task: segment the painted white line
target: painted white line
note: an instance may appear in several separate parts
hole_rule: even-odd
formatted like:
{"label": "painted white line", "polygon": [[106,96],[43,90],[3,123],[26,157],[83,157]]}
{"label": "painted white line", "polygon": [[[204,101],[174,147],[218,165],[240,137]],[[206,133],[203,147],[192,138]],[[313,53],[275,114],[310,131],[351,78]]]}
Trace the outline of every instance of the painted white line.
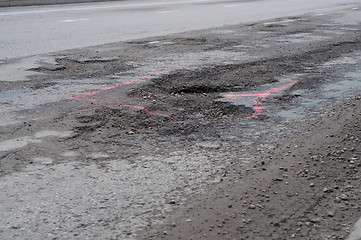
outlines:
{"label": "painted white line", "polygon": [[76,6],[72,8],[52,9],[44,10],[24,11],[12,12],[4,13],[0,13],[0,16],[24,15],[29,14],[53,13],[56,12],[77,11],[91,10],[110,9],[116,8],[119,9],[127,8],[142,7],[150,6],[169,5],[175,5],[189,3],[211,2],[213,2],[210,0],[184,0],[186,1],[164,2],[159,2],[143,4],[116,5],[108,6],[104,6],[84,7],[80,7]]}
{"label": "painted white line", "polygon": [[73,22],[83,21],[87,21],[90,19],[84,19],[86,18],[82,19],[76,19],[62,20],[57,22],[61,22],[64,23]]}

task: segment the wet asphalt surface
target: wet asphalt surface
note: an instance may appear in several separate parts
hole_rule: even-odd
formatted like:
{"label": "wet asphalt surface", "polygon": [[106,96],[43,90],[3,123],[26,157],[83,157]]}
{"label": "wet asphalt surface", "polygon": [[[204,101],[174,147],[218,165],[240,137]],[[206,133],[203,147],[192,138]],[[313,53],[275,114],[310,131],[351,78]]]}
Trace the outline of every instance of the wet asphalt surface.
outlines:
{"label": "wet asphalt surface", "polygon": [[[300,226],[289,224],[286,237],[270,231],[263,235],[249,228],[240,233],[235,230],[218,231],[208,237],[205,231],[194,231],[204,226],[210,232],[204,222],[180,217],[184,212],[194,211],[188,206],[200,204],[206,199],[219,196],[212,191],[221,193],[228,182],[242,183],[257,164],[267,164],[273,160],[260,163],[266,155],[270,160],[277,149],[283,149],[299,136],[321,122],[332,123],[333,111],[352,108],[355,114],[359,114],[353,104],[359,103],[361,84],[361,28],[360,9],[354,8],[327,15],[305,15],[260,22],[150,38],[31,57],[20,60],[31,65],[26,78],[10,76],[1,83],[1,105],[0,172],[1,176],[0,239],[120,239],[173,237],[182,239],[244,239],[288,239]],[[343,239],[360,216],[359,193],[356,188],[346,195],[354,197],[348,201],[353,207],[335,216],[334,224],[346,224],[335,231],[332,224],[323,228],[322,236],[318,228],[308,231],[308,236],[296,234],[291,238],[322,239],[330,234],[337,239]],[[357,184],[360,156],[358,151],[346,156],[354,159],[355,167],[353,184]],[[359,132],[356,127],[343,130],[355,138],[354,150],[358,148]],[[163,223],[180,227],[180,231],[162,230]],[[272,215],[281,215],[283,207],[276,207]],[[20,63],[13,59],[5,63],[10,67]],[[273,222],[272,227],[279,229],[280,222]],[[355,212],[344,220],[346,211]],[[198,232],[189,237],[185,234],[193,231]],[[351,114],[345,122],[355,119]],[[334,125],[343,135],[342,127]],[[310,135],[308,149],[313,145]],[[248,219],[243,217],[239,221],[247,223]],[[251,209],[259,207],[253,202]],[[187,223],[195,223],[187,229]],[[260,211],[257,216],[261,216],[265,213]]]}

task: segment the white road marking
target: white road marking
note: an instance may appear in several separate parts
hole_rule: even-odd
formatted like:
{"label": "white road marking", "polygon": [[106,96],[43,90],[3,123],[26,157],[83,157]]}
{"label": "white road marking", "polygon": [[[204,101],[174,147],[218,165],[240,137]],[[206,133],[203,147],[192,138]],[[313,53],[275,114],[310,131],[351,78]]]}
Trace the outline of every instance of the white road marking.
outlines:
{"label": "white road marking", "polygon": [[106,9],[111,9],[116,8],[121,9],[125,8],[144,7],[149,6],[170,5],[174,5],[188,3],[213,2],[210,0],[184,0],[186,1],[164,2],[159,2],[143,4],[137,4],[121,5],[103,6],[85,7],[81,7],[77,6],[72,8],[52,9],[44,10],[24,11],[12,12],[4,13],[0,13],[0,16],[4,16],[21,15],[29,14],[50,13],[58,12],[75,11],[93,10]]}
{"label": "white road marking", "polygon": [[85,18],[83,19],[76,19],[62,20],[58,22],[60,22],[64,23],[73,22],[84,21],[86,21],[90,20]]}

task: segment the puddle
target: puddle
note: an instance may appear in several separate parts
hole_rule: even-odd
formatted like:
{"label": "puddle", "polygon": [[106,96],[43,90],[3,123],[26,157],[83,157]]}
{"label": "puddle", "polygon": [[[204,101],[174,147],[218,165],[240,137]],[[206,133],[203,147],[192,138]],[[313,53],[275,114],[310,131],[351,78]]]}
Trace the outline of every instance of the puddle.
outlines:
{"label": "puddle", "polygon": [[[360,67],[356,67],[352,71],[342,72],[337,79],[333,79],[326,83],[320,86],[320,93],[324,96],[319,99],[314,94],[321,96],[313,91],[299,89],[291,93],[301,96],[298,99],[302,107],[289,109],[275,110],[272,115],[288,119],[301,119],[305,118],[305,113],[304,109],[311,109],[315,106],[318,106],[326,104],[332,99],[340,100],[344,100],[354,96],[354,92],[359,93],[361,90],[361,71]],[[284,91],[289,88],[299,80],[302,75],[291,75],[278,79],[280,82],[263,85],[258,91],[238,92],[233,92],[222,94],[224,97],[217,100],[219,101],[230,102],[235,105],[243,105],[247,107],[253,108],[254,114],[249,118],[257,118],[268,105],[262,103],[268,98],[282,95]],[[343,62],[355,61],[355,59],[341,58],[343,59],[337,59],[337,63]],[[331,64],[336,64],[335,61]]]}
{"label": "puddle", "polygon": [[361,78],[361,70],[359,70],[352,72],[348,72],[343,75],[347,78],[351,78],[360,80]]}
{"label": "puddle", "polygon": [[328,97],[339,98],[343,98],[343,99],[348,97],[348,92],[354,91],[358,89],[361,90],[361,81],[344,80],[333,83],[330,83],[323,86],[324,95],[326,95]]}
{"label": "puddle", "polygon": [[18,89],[20,90],[13,90],[2,92],[0,92],[0,102],[2,102],[10,100],[14,98],[20,97],[26,94],[26,91],[22,90]]}
{"label": "puddle", "polygon": [[356,67],[358,68],[351,70],[353,71],[342,72],[341,75],[340,81],[332,82],[333,83],[328,83],[323,86],[324,94],[329,97],[342,98],[348,97],[348,93],[351,92],[356,92],[354,91],[360,92],[361,90],[361,66]]}
{"label": "puddle", "polygon": [[[298,99],[303,109],[308,109],[312,111],[313,108],[318,108],[321,106],[329,105],[331,101],[343,101],[350,98],[354,96],[361,91],[361,70],[357,67],[355,71],[349,71],[340,73],[340,77],[333,79],[326,83],[320,86],[320,92],[316,91],[308,90],[297,90],[292,93],[300,96]],[[291,109],[293,110],[281,111],[276,115],[279,116],[289,118],[297,118],[299,114],[300,116],[305,112],[301,109]],[[344,58],[335,61],[343,62]]]}
{"label": "puddle", "polygon": [[358,26],[359,24],[359,22],[349,21],[345,22],[341,22],[340,24],[346,26]]}

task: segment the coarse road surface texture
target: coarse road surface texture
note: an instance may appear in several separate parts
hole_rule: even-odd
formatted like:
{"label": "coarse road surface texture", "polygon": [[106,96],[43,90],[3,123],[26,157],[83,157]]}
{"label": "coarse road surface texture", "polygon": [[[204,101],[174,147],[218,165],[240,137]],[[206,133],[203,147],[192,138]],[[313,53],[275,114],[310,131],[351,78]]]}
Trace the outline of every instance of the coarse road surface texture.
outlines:
{"label": "coarse road surface texture", "polygon": [[[152,29],[156,32],[124,39],[119,36],[107,43],[88,41],[81,46],[57,43],[50,39],[44,41],[56,45],[54,52],[44,42],[44,51],[24,39],[24,51],[2,51],[0,66],[0,239],[345,239],[360,240],[361,214],[360,168],[361,164],[361,3],[332,1],[317,8],[321,1],[312,1],[313,5],[305,5],[300,13],[267,9],[270,15],[258,16],[246,22],[240,19],[218,25],[194,25],[196,29],[184,26],[171,30]],[[208,2],[193,1],[202,6],[216,5],[214,9],[253,5],[262,8],[267,1],[238,1]],[[151,13],[154,9],[144,6],[138,11]],[[91,38],[91,34],[84,29],[85,36]],[[106,11],[121,11],[111,8]]]}

